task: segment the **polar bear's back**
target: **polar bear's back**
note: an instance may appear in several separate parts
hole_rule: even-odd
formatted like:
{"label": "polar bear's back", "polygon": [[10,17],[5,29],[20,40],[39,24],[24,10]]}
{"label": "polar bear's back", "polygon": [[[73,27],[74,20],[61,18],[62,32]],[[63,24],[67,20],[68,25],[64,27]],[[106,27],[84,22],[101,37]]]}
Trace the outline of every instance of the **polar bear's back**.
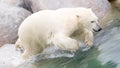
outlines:
{"label": "polar bear's back", "polygon": [[[36,42],[41,40],[41,39],[43,40],[41,41],[46,40],[49,35],[47,35],[51,33],[49,32],[56,32],[63,29],[61,28],[64,28],[64,24],[61,23],[64,23],[59,21],[61,20],[57,20],[61,18],[57,18],[60,16],[56,14],[55,11],[51,10],[42,10],[44,11],[40,11],[33,14],[27,18],[23,21],[19,28],[18,34],[20,39],[23,41],[31,42],[27,39],[37,40],[36,41]],[[47,41],[43,41],[45,42]]]}

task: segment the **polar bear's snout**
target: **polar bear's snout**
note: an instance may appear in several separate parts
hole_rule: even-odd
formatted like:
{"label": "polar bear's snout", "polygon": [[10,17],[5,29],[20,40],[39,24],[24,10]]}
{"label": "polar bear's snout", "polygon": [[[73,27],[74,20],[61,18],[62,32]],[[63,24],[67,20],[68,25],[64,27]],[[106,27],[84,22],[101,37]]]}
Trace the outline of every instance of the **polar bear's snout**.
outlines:
{"label": "polar bear's snout", "polygon": [[97,23],[92,24],[95,25],[93,27],[93,31],[98,32],[102,30],[101,26]]}
{"label": "polar bear's snout", "polygon": [[93,29],[96,33],[97,32],[101,31],[102,29],[98,24],[95,29],[94,27]]}

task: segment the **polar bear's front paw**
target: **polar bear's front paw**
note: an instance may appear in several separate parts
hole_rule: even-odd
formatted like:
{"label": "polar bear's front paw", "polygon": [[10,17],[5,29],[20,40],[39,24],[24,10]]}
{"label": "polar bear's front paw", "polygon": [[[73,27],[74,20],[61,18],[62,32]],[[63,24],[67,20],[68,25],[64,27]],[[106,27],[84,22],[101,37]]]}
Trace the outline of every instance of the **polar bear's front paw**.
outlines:
{"label": "polar bear's front paw", "polygon": [[57,34],[54,36],[53,43],[53,44],[59,47],[59,48],[63,50],[72,51],[72,52],[78,50],[79,49],[79,45],[78,41],[67,36],[63,34]]}
{"label": "polar bear's front paw", "polygon": [[70,52],[75,52],[79,49],[79,45],[77,41],[75,40],[73,41],[72,41],[65,45],[65,50],[72,51]]}
{"label": "polar bear's front paw", "polygon": [[70,52],[75,52],[80,48],[78,46],[74,45],[73,46],[69,46],[64,50],[72,51]]}
{"label": "polar bear's front paw", "polygon": [[91,41],[86,40],[85,43],[86,45],[92,47],[93,46],[93,42]]}
{"label": "polar bear's front paw", "polygon": [[29,54],[25,51],[22,56],[23,59],[26,60],[29,58]]}

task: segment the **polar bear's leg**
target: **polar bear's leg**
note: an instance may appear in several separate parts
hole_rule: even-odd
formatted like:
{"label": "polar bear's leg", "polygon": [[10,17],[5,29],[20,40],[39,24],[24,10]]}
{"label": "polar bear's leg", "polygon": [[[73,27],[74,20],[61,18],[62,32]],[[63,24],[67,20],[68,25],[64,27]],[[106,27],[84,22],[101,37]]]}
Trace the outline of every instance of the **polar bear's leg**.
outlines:
{"label": "polar bear's leg", "polygon": [[22,58],[25,60],[29,58],[31,54],[30,55],[32,48],[30,44],[28,44],[24,43],[23,46],[24,47],[24,51],[22,55]]}
{"label": "polar bear's leg", "polygon": [[20,47],[20,43],[21,43],[19,38],[18,38],[15,44],[16,49],[18,49]]}
{"label": "polar bear's leg", "polygon": [[85,41],[86,45],[91,46],[89,47],[93,46],[93,39],[94,37],[92,32],[86,29],[85,30],[84,34],[85,32]]}
{"label": "polar bear's leg", "polygon": [[30,55],[26,49],[22,55],[22,58],[25,60],[29,58]]}
{"label": "polar bear's leg", "polygon": [[52,41],[53,41],[53,44],[61,48],[62,50],[75,51],[79,49],[79,45],[77,41],[76,40],[69,37],[65,35],[60,33],[61,34],[58,34],[54,35],[54,37]]}
{"label": "polar bear's leg", "polygon": [[38,43],[35,41],[30,41],[29,43],[25,44],[24,48],[25,50],[22,56],[24,60],[25,59],[27,59],[31,57],[29,56],[33,56],[43,51],[43,46],[40,46],[43,44]]}
{"label": "polar bear's leg", "polygon": [[24,50],[24,48],[23,48],[21,40],[20,41],[19,37],[15,44],[15,47],[18,52],[19,49],[22,53]]}

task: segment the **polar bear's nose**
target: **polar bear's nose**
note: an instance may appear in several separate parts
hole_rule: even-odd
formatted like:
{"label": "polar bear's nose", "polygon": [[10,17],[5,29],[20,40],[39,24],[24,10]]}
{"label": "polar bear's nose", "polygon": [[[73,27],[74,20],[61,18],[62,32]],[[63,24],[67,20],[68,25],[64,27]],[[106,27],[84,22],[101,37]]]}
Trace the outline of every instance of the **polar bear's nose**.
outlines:
{"label": "polar bear's nose", "polygon": [[99,29],[97,30],[100,31],[103,29],[101,28]]}
{"label": "polar bear's nose", "polygon": [[93,27],[93,31],[98,32],[102,30],[101,26],[99,24],[95,24],[94,29]]}
{"label": "polar bear's nose", "polygon": [[97,29],[92,29],[96,32],[98,32],[102,30],[102,28],[98,28],[100,29],[95,30]]}

